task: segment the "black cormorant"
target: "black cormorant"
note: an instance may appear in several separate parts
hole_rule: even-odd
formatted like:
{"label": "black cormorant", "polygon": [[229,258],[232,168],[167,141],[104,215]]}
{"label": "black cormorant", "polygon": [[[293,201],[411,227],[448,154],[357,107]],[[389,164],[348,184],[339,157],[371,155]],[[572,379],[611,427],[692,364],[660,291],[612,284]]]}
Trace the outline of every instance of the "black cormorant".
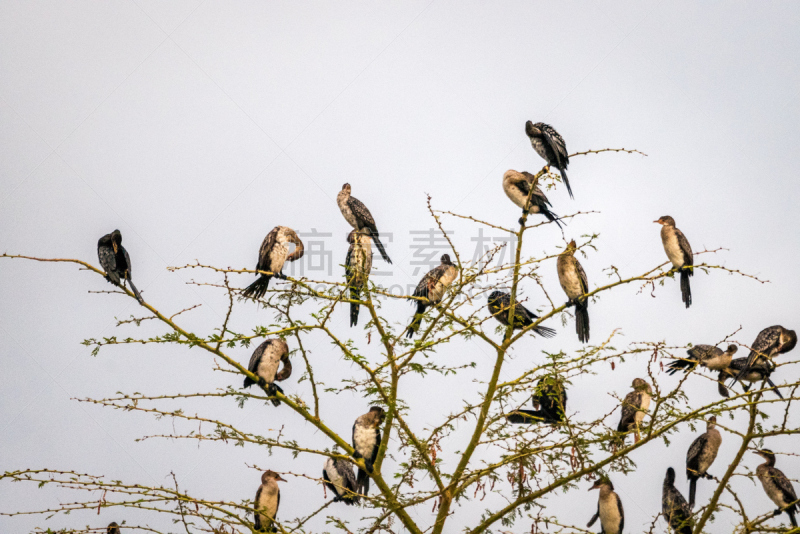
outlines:
{"label": "black cormorant", "polygon": [[527,120],[525,128],[526,132],[535,151],[547,162],[548,166],[556,167],[560,172],[562,178],[571,198],[574,198],[567,176],[566,172],[569,162],[569,158],[563,137],[551,126],[541,122],[535,124]]}
{"label": "black cormorant", "polygon": [[[488,298],[488,307],[491,314],[494,317],[503,325],[508,325],[510,317],[513,315],[514,319],[514,329],[522,329],[532,324],[539,317],[517,301],[513,307],[510,303],[510,294],[499,291],[493,291]],[[533,332],[547,338],[555,336],[555,330],[540,325],[532,329]]]}
{"label": "black cormorant", "polygon": [[549,424],[556,424],[564,421],[566,408],[567,396],[563,381],[553,376],[545,376],[538,381],[532,400],[535,410],[518,409],[508,414],[507,419],[510,423],[521,424],[529,424],[541,422]]}
{"label": "black cormorant", "polygon": [[683,496],[678,489],[674,486],[675,478],[675,472],[673,468],[668,467],[662,488],[662,513],[665,519],[675,534],[692,534],[694,523],[692,519],[691,509]]}
{"label": "black cormorant", "polygon": [[126,249],[121,244],[122,239],[120,230],[115,230],[111,233],[105,235],[98,240],[98,253],[99,261],[105,273],[106,279],[113,284],[120,286],[125,280],[130,286],[131,290],[140,304],[144,303],[142,296],[132,281],[131,272],[131,263],[129,255]]}

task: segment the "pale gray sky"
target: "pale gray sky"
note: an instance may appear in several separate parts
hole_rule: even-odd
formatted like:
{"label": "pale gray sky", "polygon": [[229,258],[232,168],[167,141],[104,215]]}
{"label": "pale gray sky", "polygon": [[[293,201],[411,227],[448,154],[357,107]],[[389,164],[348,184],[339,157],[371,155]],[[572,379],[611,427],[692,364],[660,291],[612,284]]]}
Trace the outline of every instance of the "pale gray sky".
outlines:
{"label": "pale gray sky", "polygon": [[[766,325],[797,327],[799,224],[795,215],[800,113],[800,7],[796,3],[592,2],[310,2],[114,1],[4,1],[0,11],[0,251],[42,256],[79,258],[95,263],[97,238],[119,227],[133,260],[134,279],[148,301],[170,313],[200,302],[204,306],[182,317],[189,328],[203,332],[219,323],[226,302],[219,294],[184,284],[199,272],[167,273],[166,267],[198,260],[220,266],[253,268],[261,240],[274,225],[331,233],[332,274],[314,275],[339,280],[349,230],[334,201],[344,181],[371,210],[383,232],[394,234],[387,248],[395,263],[383,284],[415,284],[411,231],[430,229],[425,193],[440,207],[512,226],[520,214],[501,191],[502,173],[509,168],[535,171],[543,165],[523,134],[526,119],[552,123],[565,138],[570,152],[608,147],[638,148],[650,156],[606,154],[575,158],[569,169],[575,201],[562,188],[548,193],[557,214],[596,210],[602,213],[569,222],[567,238],[599,231],[598,250],[582,261],[593,286],[603,283],[609,264],[632,276],[665,260],[654,219],[671,214],[696,249],[726,247],[715,261],[771,280],[767,285],[717,272],[693,278],[694,307],[685,310],[673,280],[654,299],[630,286],[603,297],[591,310],[593,342],[620,328],[626,341],[663,340],[670,344],[715,343],[742,325],[735,339],[748,345]],[[111,287],[74,267],[2,260],[0,268],[3,379],[0,417],[3,469],[43,467],[71,469],[144,484],[166,484],[171,469],[188,491],[208,499],[251,499],[260,477],[244,463],[286,470],[286,454],[214,444],[133,439],[172,430],[172,423],[77,403],[70,398],[138,391],[149,394],[211,390],[231,384],[231,375],[211,372],[209,358],[196,350],[159,346],[108,348],[93,359],[80,341],[89,337],[163,333],[151,324],[115,331],[114,319],[140,312],[132,299],[86,293]],[[613,480],[624,502],[629,531],[640,532],[660,508],[661,479],[667,466],[675,466],[682,490],[685,451],[694,436],[685,428],[668,449],[657,443],[635,454],[638,472]],[[570,392],[570,409],[591,417],[613,408],[610,390],[623,394],[646,362],[634,359],[607,376],[588,379]],[[253,429],[286,426],[314,444],[328,445],[286,409],[208,403],[187,406]],[[132,511],[115,510],[52,519],[0,517],[0,531],[9,532],[145,519]],[[47,489],[1,485],[3,511],[42,508],[73,497]],[[305,514],[322,503],[322,489],[302,479],[283,485],[282,518]],[[433,376],[403,392],[414,406],[458,407],[461,397]],[[581,491],[547,500],[549,509],[580,525],[594,513],[596,495]],[[473,378],[487,377],[488,356],[472,343],[442,350],[445,361],[475,360],[478,368],[458,378],[466,396],[473,394]],[[525,340],[531,352],[509,364],[508,377],[543,350],[578,349],[574,328],[553,322],[560,334],[552,340]],[[367,410],[363,399],[339,396],[323,408],[334,426],[347,436],[354,418]],[[318,374],[334,384],[350,371],[322,338],[311,337]],[[530,236],[525,252],[551,251],[564,241],[552,224]],[[773,507],[759,488],[738,480],[753,516]],[[266,315],[245,304],[234,321],[240,332],[270,321]],[[464,256],[472,256],[474,227],[448,223]],[[689,399],[700,402],[716,399],[716,390],[696,378]],[[412,307],[396,301],[383,307],[399,324],[408,322]],[[301,457],[291,468],[318,477],[323,460]],[[554,263],[542,268],[548,293],[561,299]],[[338,311],[336,329],[363,342],[361,330],[348,331],[346,311]],[[435,423],[435,409],[411,417],[415,429]],[[719,455],[717,471],[732,457],[734,441],[729,438]],[[785,472],[800,477],[800,461],[780,458]],[[474,524],[481,507],[460,511],[465,525]],[[729,533],[723,514],[707,531]],[[792,442],[776,440],[770,448],[788,451]],[[246,363],[250,351],[236,349],[234,354]],[[354,520],[359,509],[341,511],[341,516]],[[304,392],[292,377],[285,389]],[[698,503],[711,494],[701,482]],[[166,517],[149,517],[153,525],[166,525]],[[543,302],[533,286],[526,293]]]}

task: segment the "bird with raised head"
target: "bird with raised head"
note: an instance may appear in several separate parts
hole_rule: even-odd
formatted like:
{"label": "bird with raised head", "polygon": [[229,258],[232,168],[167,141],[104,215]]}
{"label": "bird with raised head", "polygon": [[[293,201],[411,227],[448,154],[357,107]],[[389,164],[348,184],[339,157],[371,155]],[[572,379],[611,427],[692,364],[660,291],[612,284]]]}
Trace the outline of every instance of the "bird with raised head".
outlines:
{"label": "bird with raised head", "polygon": [[609,478],[605,476],[600,476],[589,489],[589,491],[599,489],[598,504],[597,511],[592,517],[586,527],[590,528],[599,518],[601,526],[601,534],[622,534],[624,527],[624,512],[621,500],[618,495],[614,492],[614,488]]}
{"label": "bird with raised head", "polygon": [[359,230],[366,229],[374,241],[383,259],[388,263],[392,263],[382,244],[376,224],[374,219],[368,208],[360,201],[351,195],[351,184],[345,183],[337,196],[337,203],[344,218],[354,229]]}
{"label": "bird with raised head", "polygon": [[707,473],[708,468],[712,465],[717,455],[722,440],[720,432],[716,428],[717,417],[712,415],[707,422],[706,432],[697,437],[692,443],[690,447],[687,451],[686,460],[686,472],[687,478],[690,482],[689,501],[689,507],[693,509],[695,502],[697,480],[700,478],[712,479],[713,477]]}
{"label": "bird with raised head", "polygon": [[257,491],[254,502],[255,517],[254,522],[254,527],[256,531],[275,531],[276,529],[273,524],[276,520],[280,502],[280,489],[277,482],[287,482],[279,474],[271,470],[267,470],[262,474],[261,483]]}
{"label": "bird with raised head", "polygon": [[687,308],[691,307],[692,301],[691,290],[689,278],[693,275],[693,255],[691,247],[684,234],[676,227],[674,219],[670,216],[663,216],[654,222],[662,225],[661,234],[662,243],[668,258],[672,264],[674,269],[680,273],[680,284],[682,295],[682,300]]}
{"label": "bird with raised head", "polygon": [[568,305],[575,307],[576,330],[579,340],[583,343],[589,342],[590,330],[588,308],[588,299],[584,297],[589,291],[588,281],[585,271],[575,255],[577,248],[575,240],[570,240],[564,252],[557,258],[557,272],[560,284],[569,299]]}
{"label": "bird with raised head", "polygon": [[765,463],[761,464],[757,467],[756,474],[761,483],[766,495],[778,506],[773,515],[777,516],[784,512],[789,516],[792,527],[799,527],[795,515],[798,512],[797,495],[788,477],[781,471],[775,467],[775,455],[770,449],[761,449],[754,452],[766,460]]}
{"label": "bird with raised head", "polygon": [[683,496],[674,484],[675,480],[675,472],[673,468],[668,467],[662,488],[662,512],[663,516],[675,534],[692,534],[694,523],[692,519],[691,509]]}

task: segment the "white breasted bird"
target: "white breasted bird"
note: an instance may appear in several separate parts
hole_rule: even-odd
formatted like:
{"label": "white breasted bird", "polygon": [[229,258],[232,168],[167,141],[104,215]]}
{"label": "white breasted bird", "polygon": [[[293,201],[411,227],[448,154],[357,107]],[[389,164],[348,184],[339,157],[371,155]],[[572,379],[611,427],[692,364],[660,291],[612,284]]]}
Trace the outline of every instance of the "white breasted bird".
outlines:
{"label": "white breasted bird", "polygon": [[672,530],[676,534],[692,534],[694,523],[692,518],[691,509],[683,496],[674,484],[675,480],[675,472],[673,468],[669,466],[662,487],[662,514]]}
{"label": "white breasted bird", "polygon": [[[535,185],[535,178],[533,174],[526,172],[518,172],[514,170],[507,170],[503,177],[503,188],[505,193],[512,202],[523,210],[523,214],[536,213],[544,215],[549,221],[554,222],[561,228],[561,223],[556,215],[550,211],[550,203],[546,196],[539,187]],[[524,222],[522,218],[518,219],[521,225]],[[530,202],[527,201],[530,194]],[[533,192],[531,195],[531,188],[533,188]]]}
{"label": "white breasted bird", "polygon": [[729,367],[733,357],[738,350],[737,346],[732,344],[727,347],[725,351],[711,345],[700,344],[694,346],[686,352],[688,357],[673,360],[668,366],[667,374],[672,375],[681,370],[685,373],[689,372],[698,365],[714,371],[719,371]]}
{"label": "white breasted bird", "polygon": [[546,161],[548,166],[556,167],[560,172],[562,178],[571,198],[574,198],[567,176],[566,172],[569,162],[569,158],[564,139],[552,126],[540,122],[535,124],[527,120],[525,129],[532,146],[539,156]]}
{"label": "white breasted bird", "polygon": [[[258,346],[253,353],[248,365],[248,370],[258,376],[258,384],[262,387],[266,387],[268,395],[274,396],[277,391],[284,392],[275,382],[288,379],[292,372],[292,366],[289,357],[289,349],[287,344],[283,339],[273,338],[265,341]],[[243,388],[247,388],[256,382],[247,376],[244,380]],[[276,397],[270,400],[274,406],[279,406],[280,402]],[[278,367],[283,361],[283,367],[278,373]]]}
{"label": "white breasted bird", "polygon": [[352,464],[347,460],[340,458],[327,458],[323,470],[323,478],[325,481],[325,485],[334,495],[334,502],[343,502],[348,505],[358,504],[359,499],[356,478]]}
{"label": "white breasted bird", "polygon": [[765,449],[754,451],[767,461],[759,466],[756,471],[757,476],[760,481],[765,492],[768,496],[778,508],[774,513],[775,517],[784,512],[788,515],[792,526],[797,528],[798,524],[795,516],[798,510],[797,495],[790,481],[783,472],[775,467],[775,455],[771,450]]}
{"label": "white breasted bird", "polygon": [[262,474],[261,483],[257,491],[254,502],[255,517],[254,522],[255,531],[275,531],[273,524],[276,520],[280,502],[280,489],[277,482],[286,482],[278,473],[268,470]]}
{"label": "white breasted bird", "polygon": [[[347,283],[349,287],[351,300],[359,300],[361,291],[368,289],[368,281],[372,268],[372,240],[369,234],[369,230],[363,229],[361,230],[352,230],[347,239],[350,244],[346,257],[345,268]],[[357,325],[360,305],[356,302],[350,302],[350,327]]]}
{"label": "white breasted bird", "polygon": [[[304,245],[293,229],[282,226],[277,226],[270,231],[261,244],[256,270],[268,272],[272,274],[259,274],[257,280],[245,289],[242,293],[244,297],[256,299],[262,298],[266,292],[270,281],[272,277],[285,278],[281,271],[286,261],[292,262],[301,258],[304,253]],[[286,245],[292,242],[295,246],[294,251],[290,254]]]}
{"label": "white breasted bird", "polygon": [[[638,442],[640,437],[640,427],[645,415],[648,411],[651,400],[652,390],[650,385],[644,380],[640,378],[635,378],[632,383],[633,391],[628,393],[622,403],[621,416],[617,431],[621,433],[626,433],[631,431],[635,431],[635,442]],[[621,439],[624,443],[624,434]]]}
{"label": "white breasted bird", "polygon": [[115,230],[111,233],[105,235],[99,239],[97,248],[99,261],[105,273],[106,279],[111,283],[120,286],[126,281],[140,304],[144,303],[142,296],[134,284],[131,277],[131,261],[128,253],[121,243],[122,239],[120,230]]}
{"label": "white breasted bird", "polygon": [[588,342],[590,335],[590,329],[588,309],[588,299],[583,297],[589,290],[587,276],[575,254],[577,249],[575,240],[571,240],[563,253],[559,255],[557,262],[557,271],[560,284],[569,299],[569,305],[575,305],[576,332],[580,341],[584,343]]}
{"label": "white breasted bird", "polygon": [[368,230],[378,249],[384,260],[388,263],[392,263],[380,240],[379,233],[374,219],[371,213],[363,203],[351,195],[351,185],[346,182],[337,196],[337,203],[344,218],[354,229],[359,230],[365,229]]}
{"label": "white breasted bird", "polygon": [[692,303],[691,291],[689,277],[693,276],[693,255],[691,247],[684,234],[675,226],[675,222],[673,218],[669,216],[663,216],[654,222],[662,225],[661,234],[662,243],[665,251],[674,269],[680,272],[680,283],[682,295],[682,300],[688,309]]}
{"label": "white breasted bird", "polygon": [[364,460],[366,471],[358,469],[356,481],[358,493],[367,495],[369,490],[369,477],[367,473],[371,473],[376,459],[381,442],[381,426],[385,417],[385,412],[381,407],[372,406],[369,412],[358,417],[353,425],[352,434],[352,442],[355,452],[353,457]]}
{"label": "white breasted bird", "polygon": [[696,492],[696,486],[698,478],[705,478],[710,479],[714,478],[706,472],[716,458],[722,439],[720,432],[716,428],[717,416],[713,416],[708,419],[706,432],[697,437],[693,442],[687,452],[686,461],[686,472],[687,478],[690,482],[689,499],[689,507],[694,508]]}
{"label": "white breasted bird", "polygon": [[747,363],[748,358],[741,358],[733,359],[729,367],[720,371],[718,378],[718,389],[721,396],[728,398],[729,394],[728,390],[724,382],[728,379],[732,377],[741,382],[744,391],[748,392],[753,383],[765,381],[776,395],[782,399],[783,397],[779,390],[770,377],[774,369],[770,363],[765,359],[761,358],[757,359],[752,365],[748,366]]}
{"label": "white breasted bird", "polygon": [[[524,307],[521,303],[517,302],[512,306],[511,301],[510,294],[499,291],[493,291],[488,298],[488,307],[491,315],[503,325],[509,325],[511,317],[513,317],[513,329],[522,329],[533,324],[539,317],[530,310]],[[533,332],[543,337],[549,338],[555,336],[556,332],[551,328],[539,325],[532,329]]]}
{"label": "white breasted bird", "polygon": [[797,336],[795,331],[787,329],[779,325],[775,325],[764,329],[760,332],[753,343],[744,368],[739,373],[734,379],[734,383],[743,376],[748,368],[761,361],[768,362],[768,358],[783,354],[793,350],[797,343]]}
{"label": "white breasted bird", "polygon": [[458,271],[457,267],[453,264],[448,254],[443,254],[440,259],[441,263],[436,267],[424,275],[422,279],[418,284],[412,296],[418,298],[412,301],[416,306],[416,311],[411,324],[407,330],[406,337],[411,338],[420,327],[423,315],[428,307],[439,304],[443,298],[447,289],[457,276]]}
{"label": "white breasted bird", "polygon": [[624,526],[624,511],[620,498],[614,491],[613,485],[608,477],[602,476],[597,479],[589,490],[599,489],[598,504],[597,512],[592,517],[587,526],[589,529],[599,518],[601,526],[601,534],[622,534]]}

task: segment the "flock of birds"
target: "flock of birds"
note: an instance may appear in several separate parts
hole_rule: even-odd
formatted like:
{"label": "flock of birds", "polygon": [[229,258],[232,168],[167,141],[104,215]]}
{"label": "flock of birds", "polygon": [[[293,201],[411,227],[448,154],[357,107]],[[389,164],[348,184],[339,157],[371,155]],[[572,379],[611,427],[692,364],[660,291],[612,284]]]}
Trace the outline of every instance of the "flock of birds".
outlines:
{"label": "flock of birds", "polygon": [[[773,357],[791,351],[797,343],[796,333],[779,325],[764,329],[756,339],[747,358],[732,359],[738,348],[732,344],[724,351],[711,345],[696,345],[687,352],[688,357],[671,362],[668,373],[689,372],[699,366],[718,372],[719,393],[729,397],[725,379],[748,382],[743,389],[748,392],[751,383],[766,381],[776,394],[783,398],[771,379]],[[369,477],[381,443],[381,428],[385,415],[382,407],[375,406],[355,420],[352,431],[353,457],[364,461],[354,474],[353,464],[342,458],[327,458],[323,468],[323,478],[335,501],[353,505],[369,492]],[[372,215],[364,204],[351,195],[351,186],[345,183],[337,197],[337,204],[346,221],[354,228],[347,237],[350,244],[345,262],[346,278],[350,294],[350,326],[358,324],[360,294],[366,289],[372,266],[372,241],[385,261],[391,263]],[[675,485],[675,470],[670,466],[663,484],[662,513],[672,529],[679,534],[691,534],[697,479],[712,478],[707,471],[716,458],[722,440],[713,416],[707,422],[707,431],[692,442],[686,457],[686,472],[690,485],[688,503]],[[304,246],[294,229],[277,225],[261,243],[256,267],[258,279],[241,292],[245,298],[262,299],[273,277],[283,279],[282,266],[303,256]],[[280,338],[266,339],[254,350],[247,369],[259,379],[244,378],[244,388],[256,383],[266,391],[275,407],[281,405],[276,393],[284,391],[275,383],[290,378],[292,370],[287,342]],[[575,306],[576,330],[580,342],[588,342],[590,334],[587,294],[590,290],[586,274],[575,255],[576,243],[572,240],[557,260],[558,278],[571,306]],[[506,416],[513,424],[560,424],[565,418],[567,395],[562,381],[549,375],[538,382],[533,397],[534,410],[517,409]],[[410,339],[419,331],[426,309],[439,304],[459,272],[447,254],[442,255],[440,264],[423,276],[412,295],[416,310],[405,334]],[[680,280],[682,299],[688,309],[692,302],[689,278],[693,275],[693,254],[690,244],[669,215],[653,221],[662,225],[661,238],[666,254]],[[562,227],[559,218],[550,211],[550,202],[537,185],[534,174],[509,170],[503,175],[503,188],[509,199],[527,214],[538,213]],[[755,451],[767,461],[758,467],[757,474],[767,495],[778,506],[775,515],[785,512],[796,527],[797,496],[788,478],[775,466],[775,454],[766,449]],[[127,282],[139,303],[145,302],[131,280],[131,262],[118,229],[98,240],[98,256],[108,281],[120,287]],[[571,198],[573,194],[566,174],[569,158],[563,137],[549,124],[526,122],[525,130],[534,149],[550,166],[558,169]],[[622,406],[615,444],[624,443],[625,434],[633,431],[638,442],[640,426],[650,406],[652,388],[644,379],[635,378]],[[600,519],[602,534],[621,534],[624,526],[623,506],[608,477],[602,474],[590,489],[599,489],[598,507],[587,528]],[[285,481],[277,472],[264,471],[254,502],[256,530],[273,530],[280,502],[279,482]],[[496,290],[488,296],[488,312],[502,324],[519,330],[531,326],[539,317],[516,300],[512,305],[511,294]],[[538,324],[529,330],[543,337],[554,337],[555,330]],[[120,528],[113,522],[108,528],[109,534],[117,534]],[[295,245],[290,254],[288,244]]]}

